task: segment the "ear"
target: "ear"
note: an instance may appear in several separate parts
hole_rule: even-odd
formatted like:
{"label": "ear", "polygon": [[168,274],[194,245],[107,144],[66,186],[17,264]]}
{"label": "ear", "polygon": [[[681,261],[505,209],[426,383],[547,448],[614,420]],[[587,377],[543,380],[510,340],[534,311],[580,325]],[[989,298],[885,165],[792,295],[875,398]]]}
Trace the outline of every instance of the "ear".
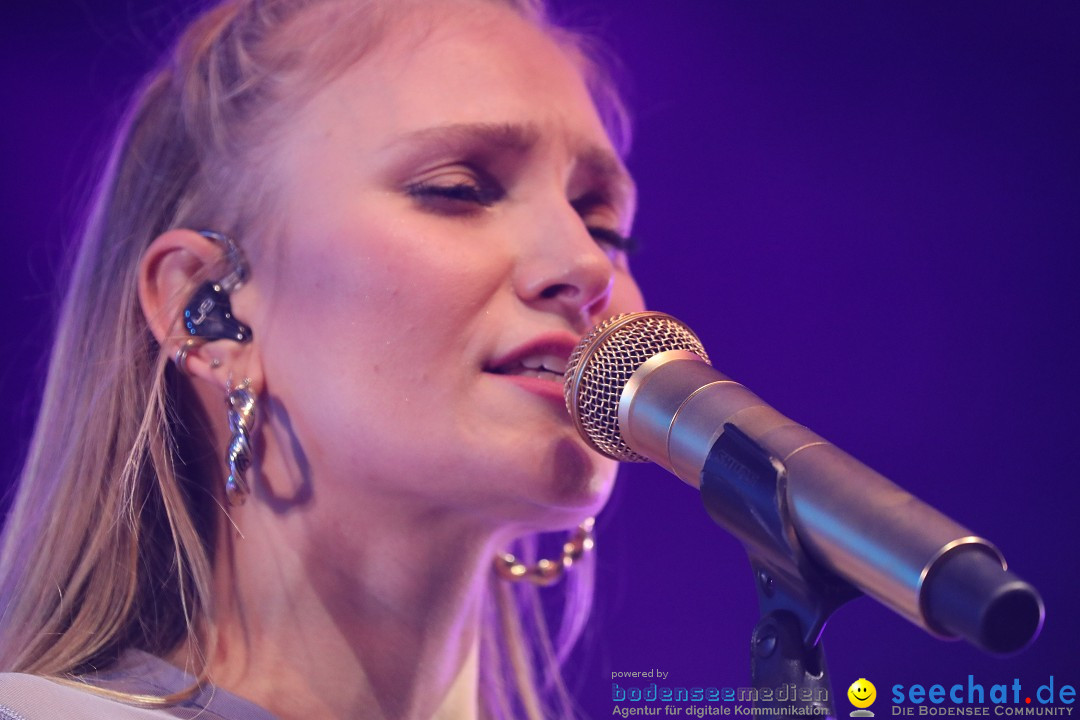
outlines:
{"label": "ear", "polygon": [[[143,254],[139,268],[138,291],[141,308],[152,333],[164,351],[173,357],[191,339],[184,326],[183,312],[195,291],[204,283],[226,273],[222,268],[224,252],[218,244],[197,232],[187,229],[172,229],[155,238]],[[185,366],[190,377],[208,382],[221,389],[226,389],[230,381],[235,385],[244,379],[250,379],[256,394],[262,390],[262,378],[253,343],[243,343],[226,339],[207,342],[197,341],[188,348]]]}

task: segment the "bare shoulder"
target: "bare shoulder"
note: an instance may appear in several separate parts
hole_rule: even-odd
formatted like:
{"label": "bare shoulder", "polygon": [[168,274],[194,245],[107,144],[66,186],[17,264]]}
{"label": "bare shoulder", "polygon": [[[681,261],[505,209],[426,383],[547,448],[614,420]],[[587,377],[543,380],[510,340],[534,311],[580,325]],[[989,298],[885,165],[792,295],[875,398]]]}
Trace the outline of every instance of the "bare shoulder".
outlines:
{"label": "bare shoulder", "polygon": [[71,685],[61,683],[39,676],[17,673],[0,673],[0,720],[102,720],[108,718],[118,720],[138,720],[163,717],[157,712],[121,704]]}

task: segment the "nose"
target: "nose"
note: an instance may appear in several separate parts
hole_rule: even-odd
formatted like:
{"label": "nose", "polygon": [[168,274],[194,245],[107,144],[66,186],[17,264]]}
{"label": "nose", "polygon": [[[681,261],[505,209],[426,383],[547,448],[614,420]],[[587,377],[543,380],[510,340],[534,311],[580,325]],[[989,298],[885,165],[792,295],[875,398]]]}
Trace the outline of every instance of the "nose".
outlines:
{"label": "nose", "polygon": [[565,316],[579,332],[588,329],[596,318],[604,312],[610,302],[615,273],[612,259],[590,234],[579,216],[571,208],[569,213],[533,229],[517,265],[514,279],[515,291],[528,306]]}

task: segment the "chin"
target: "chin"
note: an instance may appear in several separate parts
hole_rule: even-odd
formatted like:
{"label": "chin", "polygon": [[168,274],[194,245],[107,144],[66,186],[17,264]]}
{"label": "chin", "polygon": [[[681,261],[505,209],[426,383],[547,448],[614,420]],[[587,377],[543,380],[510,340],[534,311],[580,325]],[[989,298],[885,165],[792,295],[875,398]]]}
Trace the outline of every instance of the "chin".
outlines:
{"label": "chin", "polygon": [[468,489],[464,492],[451,492],[451,498],[463,511],[515,533],[559,531],[575,527],[588,517],[600,512],[612,493],[618,463],[595,452],[573,431],[563,426],[555,433],[506,433],[491,440],[486,438],[483,448],[471,443],[460,444],[452,457],[424,473],[428,478],[458,473],[458,479],[447,483],[447,487]]}
{"label": "chin", "polygon": [[612,492],[617,466],[615,461],[600,456],[576,439],[567,439],[556,446],[549,476],[535,501],[534,510],[539,506],[536,529],[545,531],[565,529],[575,526],[587,517],[597,514],[605,505]]}

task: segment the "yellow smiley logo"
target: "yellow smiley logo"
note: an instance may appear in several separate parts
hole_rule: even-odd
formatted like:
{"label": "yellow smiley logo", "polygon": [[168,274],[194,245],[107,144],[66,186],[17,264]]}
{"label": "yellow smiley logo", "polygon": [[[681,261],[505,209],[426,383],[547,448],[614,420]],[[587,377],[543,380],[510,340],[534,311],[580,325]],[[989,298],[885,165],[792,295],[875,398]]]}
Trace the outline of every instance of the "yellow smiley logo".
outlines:
{"label": "yellow smiley logo", "polygon": [[847,693],[848,698],[852,705],[858,708],[867,708],[872,704],[876,698],[876,688],[872,683],[864,678],[860,678],[849,686]]}

